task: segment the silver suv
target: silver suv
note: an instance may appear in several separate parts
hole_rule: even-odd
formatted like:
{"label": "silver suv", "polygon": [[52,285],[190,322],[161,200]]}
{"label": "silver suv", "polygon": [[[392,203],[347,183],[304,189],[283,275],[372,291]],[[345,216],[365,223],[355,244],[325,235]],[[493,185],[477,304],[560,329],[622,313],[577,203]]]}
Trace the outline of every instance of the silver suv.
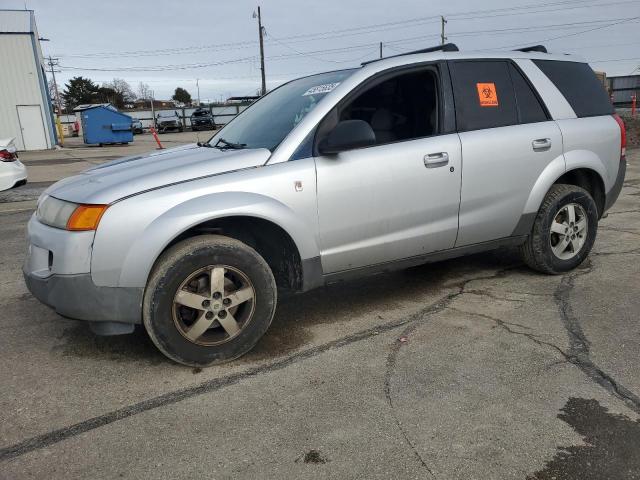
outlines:
{"label": "silver suv", "polygon": [[520,246],[526,264],[549,275],[565,272],[581,264],[593,247],[599,219],[618,198],[625,173],[625,130],[589,65],[571,56],[546,54],[541,47],[512,52],[461,53],[453,44],[367,63],[358,68],[313,75],[286,83],[256,102],[205,143],[120,159],[56,183],[43,194],[28,227],[28,251],[23,273],[30,292],[62,315],[88,321],[96,334],[126,334],[141,322],[158,348],[177,363],[200,366],[232,360],[249,351],[266,331],[274,317],[278,294],[302,292],[336,281],[493,249],[505,245]]}

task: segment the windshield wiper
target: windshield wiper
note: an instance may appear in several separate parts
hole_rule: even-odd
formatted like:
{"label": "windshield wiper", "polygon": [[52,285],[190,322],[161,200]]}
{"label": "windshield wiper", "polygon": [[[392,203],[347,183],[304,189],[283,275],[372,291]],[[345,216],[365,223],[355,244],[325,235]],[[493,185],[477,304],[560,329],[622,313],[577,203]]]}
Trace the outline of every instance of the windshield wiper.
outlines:
{"label": "windshield wiper", "polygon": [[226,139],[220,138],[213,147],[218,148],[222,150],[229,149],[242,149],[246,147],[247,145],[243,143],[235,143],[224,140]]}

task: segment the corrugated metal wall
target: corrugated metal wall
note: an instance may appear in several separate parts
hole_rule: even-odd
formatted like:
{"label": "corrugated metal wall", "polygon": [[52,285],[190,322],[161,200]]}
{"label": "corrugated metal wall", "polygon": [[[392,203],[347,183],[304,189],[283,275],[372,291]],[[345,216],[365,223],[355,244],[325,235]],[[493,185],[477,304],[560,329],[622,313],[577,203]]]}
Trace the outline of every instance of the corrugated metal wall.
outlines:
{"label": "corrugated metal wall", "polygon": [[27,33],[31,32],[31,15],[32,11],[28,10],[2,10],[2,14],[0,16],[0,32],[22,32]]}
{"label": "corrugated metal wall", "polygon": [[3,71],[0,77],[0,138],[16,137],[16,145],[20,151],[24,149],[16,105],[40,105],[48,147],[53,147],[47,121],[48,111],[45,107],[39,80],[39,72],[40,66],[36,64],[31,35],[27,34],[0,34],[0,56],[3,60]]}
{"label": "corrugated metal wall", "polygon": [[608,80],[611,93],[614,105],[619,106],[627,106],[631,105],[631,96],[635,93],[637,98],[640,100],[640,75],[629,75],[631,76],[611,77]]}
{"label": "corrugated metal wall", "polygon": [[18,106],[37,106],[40,110],[42,121],[42,132],[45,142],[36,142],[47,148],[52,148],[55,141],[51,108],[47,99],[47,86],[45,76],[42,70],[43,59],[39,44],[33,10],[0,10],[0,59],[2,59],[2,73],[0,77],[0,138],[15,137],[17,149],[24,150],[24,144],[18,113]]}

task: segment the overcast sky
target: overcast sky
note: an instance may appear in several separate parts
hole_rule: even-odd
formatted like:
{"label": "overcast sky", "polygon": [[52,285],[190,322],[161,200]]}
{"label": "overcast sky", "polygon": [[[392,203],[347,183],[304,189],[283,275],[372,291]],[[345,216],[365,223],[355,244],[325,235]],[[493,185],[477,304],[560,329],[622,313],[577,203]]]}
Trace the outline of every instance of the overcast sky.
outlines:
{"label": "overcast sky", "polygon": [[[266,33],[265,50],[268,87],[305,74],[354,66],[379,55],[379,41],[383,42],[384,56],[433,45],[440,42],[440,15],[447,17],[446,36],[463,50],[507,48],[544,43],[550,51],[577,54],[586,58],[594,69],[606,71],[608,75],[628,75],[640,66],[640,0],[515,0],[511,3],[498,0],[473,1],[469,0],[326,0],[313,2],[298,0],[262,0],[262,16]],[[34,9],[40,35],[51,40],[42,44],[45,55],[54,55],[60,59],[59,83],[63,83],[73,76],[82,75],[100,83],[117,77],[127,80],[135,90],[141,81],[149,84],[158,99],[170,98],[176,86],[184,87],[196,98],[196,79],[199,78],[201,101],[216,100],[233,95],[255,94],[260,84],[257,20],[251,17],[257,6],[256,1],[136,0],[67,0],[63,2],[46,0],[1,0],[1,7]]]}

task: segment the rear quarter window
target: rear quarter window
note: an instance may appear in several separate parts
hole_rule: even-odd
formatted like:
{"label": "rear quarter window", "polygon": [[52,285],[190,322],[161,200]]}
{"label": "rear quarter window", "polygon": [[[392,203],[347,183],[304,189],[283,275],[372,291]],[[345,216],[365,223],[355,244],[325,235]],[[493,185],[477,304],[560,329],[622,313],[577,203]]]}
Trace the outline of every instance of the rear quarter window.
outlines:
{"label": "rear quarter window", "polygon": [[584,63],[550,60],[532,60],[554,84],[563,95],[579,118],[613,114],[614,110],[604,87],[597,78],[588,64]]}
{"label": "rear quarter window", "polygon": [[510,64],[510,72],[515,92],[519,119],[519,123],[523,124],[547,121],[549,118],[546,109],[543,105],[537,94],[521,72],[512,64]]}

